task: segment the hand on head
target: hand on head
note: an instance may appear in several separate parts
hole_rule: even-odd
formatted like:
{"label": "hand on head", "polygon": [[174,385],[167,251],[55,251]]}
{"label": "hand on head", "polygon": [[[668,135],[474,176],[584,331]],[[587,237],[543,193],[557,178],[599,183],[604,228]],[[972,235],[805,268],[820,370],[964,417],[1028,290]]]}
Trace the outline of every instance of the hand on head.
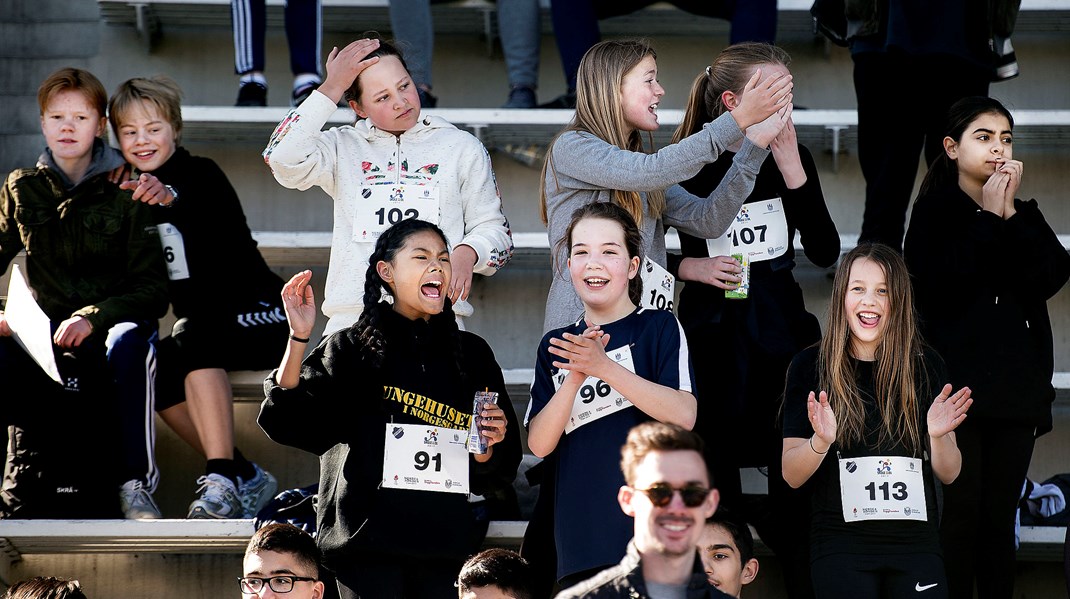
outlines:
{"label": "hand on head", "polygon": [[337,103],[342,97],[345,92],[365,69],[379,61],[379,57],[364,58],[379,47],[379,39],[359,39],[340,49],[333,47],[326,61],[325,69],[328,75],[318,90]]}
{"label": "hand on head", "polygon": [[793,86],[791,74],[777,74],[762,78],[762,69],[757,69],[744,88],[743,92],[740,96],[740,103],[731,113],[741,130],[746,130],[750,127],[765,120],[779,111],[792,102],[792,93]]}
{"label": "hand on head", "polygon": [[316,311],[314,295],[310,282],[312,274],[311,270],[305,270],[294,275],[283,287],[281,295],[291,334],[304,339],[310,337],[316,318]]}

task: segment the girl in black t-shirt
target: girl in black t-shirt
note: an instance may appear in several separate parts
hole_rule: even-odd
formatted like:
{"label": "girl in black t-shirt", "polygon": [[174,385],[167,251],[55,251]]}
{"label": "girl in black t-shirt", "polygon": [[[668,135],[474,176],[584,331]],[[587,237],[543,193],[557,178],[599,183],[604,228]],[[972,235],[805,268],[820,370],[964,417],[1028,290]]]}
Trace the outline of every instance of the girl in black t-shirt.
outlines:
{"label": "girl in black t-shirt", "polygon": [[953,394],[951,384],[939,385],[946,378],[940,357],[925,348],[916,327],[910,282],[903,259],[888,246],[864,243],[847,254],[837,270],[829,309],[828,330],[821,343],[798,354],[789,369],[785,394],[783,470],[785,480],[796,489],[809,481],[812,493],[811,554],[814,589],[817,597],[912,597],[925,590],[927,597],[947,597],[946,580],[938,542],[933,474],[946,484],[954,481],[962,465],[953,430],[964,420],[972,401],[968,387]]}

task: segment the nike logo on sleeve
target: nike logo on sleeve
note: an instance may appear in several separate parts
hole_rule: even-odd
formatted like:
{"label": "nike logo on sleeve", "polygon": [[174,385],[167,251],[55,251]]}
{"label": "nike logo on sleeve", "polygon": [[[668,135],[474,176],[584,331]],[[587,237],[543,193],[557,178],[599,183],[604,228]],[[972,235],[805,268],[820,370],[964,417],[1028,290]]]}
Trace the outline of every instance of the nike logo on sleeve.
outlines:
{"label": "nike logo on sleeve", "polygon": [[919,581],[915,587],[916,592],[921,592],[938,586],[938,583],[935,583],[923,586]]}

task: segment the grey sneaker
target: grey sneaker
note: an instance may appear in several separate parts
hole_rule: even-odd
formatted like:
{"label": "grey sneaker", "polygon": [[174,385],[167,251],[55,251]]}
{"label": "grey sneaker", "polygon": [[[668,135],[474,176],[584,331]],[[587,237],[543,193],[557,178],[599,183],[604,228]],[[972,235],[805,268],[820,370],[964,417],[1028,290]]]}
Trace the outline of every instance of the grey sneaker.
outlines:
{"label": "grey sneaker", "polygon": [[120,493],[121,508],[126,519],[160,519],[162,515],[148,490],[144,488],[142,481],[135,478],[121,485]]}
{"label": "grey sneaker", "polygon": [[239,494],[246,518],[254,518],[259,511],[275,496],[278,488],[278,483],[275,477],[255,463],[252,464],[257,474],[247,482],[239,477]]}
{"label": "grey sneaker", "polygon": [[229,479],[221,475],[213,473],[198,478],[197,482],[201,485],[198,492],[202,495],[191,503],[187,519],[216,519],[239,518],[243,517],[243,508],[234,483]]}

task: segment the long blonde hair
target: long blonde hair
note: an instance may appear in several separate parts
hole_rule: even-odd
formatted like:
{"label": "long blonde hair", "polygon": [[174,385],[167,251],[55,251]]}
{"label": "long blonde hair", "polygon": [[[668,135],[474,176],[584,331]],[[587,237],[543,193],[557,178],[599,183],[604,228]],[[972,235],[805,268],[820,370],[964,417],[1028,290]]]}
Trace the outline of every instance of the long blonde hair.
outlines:
{"label": "long blonde hair", "polygon": [[778,64],[788,67],[791,61],[790,55],[780,47],[765,43],[747,42],[732,45],[722,50],[710,65],[696,76],[691,88],[683,120],[674,133],[671,143],[676,143],[700,130],[704,124],[713,120],[728,110],[721,97],[725,91],[731,91],[738,95],[742,93],[755,68],[767,64]]}
{"label": "long blonde hair", "polygon": [[[636,130],[629,132],[625,123],[621,101],[621,88],[624,76],[648,56],[656,58],[656,54],[647,40],[607,40],[594,45],[583,56],[577,72],[577,102],[575,114],[571,122],[558,136],[571,130],[590,133],[605,141],[622,149],[637,152],[646,152],[640,132]],[[640,192],[612,189],[611,200],[625,209],[640,227],[645,217]],[[548,224],[546,193],[546,176],[548,171],[556,173],[553,164],[553,144],[552,142],[543,166],[540,187],[540,215],[544,224]],[[650,215],[657,220],[665,209],[664,190],[646,192]],[[652,135],[648,135],[649,146],[653,148]]]}
{"label": "long blonde hair", "polygon": [[910,279],[903,258],[887,245],[865,243],[853,249],[842,259],[834,277],[832,298],[828,310],[828,329],[821,342],[818,362],[819,388],[826,390],[837,420],[838,442],[842,447],[864,443],[865,431],[865,411],[849,352],[851,332],[844,300],[848,289],[851,266],[859,260],[866,259],[878,265],[883,271],[887,285],[889,304],[887,312],[882,317],[886,322],[876,350],[875,400],[882,420],[877,445],[888,443],[903,443],[917,455],[924,449],[919,422],[919,402],[916,381],[923,381],[922,389],[931,388],[923,359],[924,343],[918,331]]}

